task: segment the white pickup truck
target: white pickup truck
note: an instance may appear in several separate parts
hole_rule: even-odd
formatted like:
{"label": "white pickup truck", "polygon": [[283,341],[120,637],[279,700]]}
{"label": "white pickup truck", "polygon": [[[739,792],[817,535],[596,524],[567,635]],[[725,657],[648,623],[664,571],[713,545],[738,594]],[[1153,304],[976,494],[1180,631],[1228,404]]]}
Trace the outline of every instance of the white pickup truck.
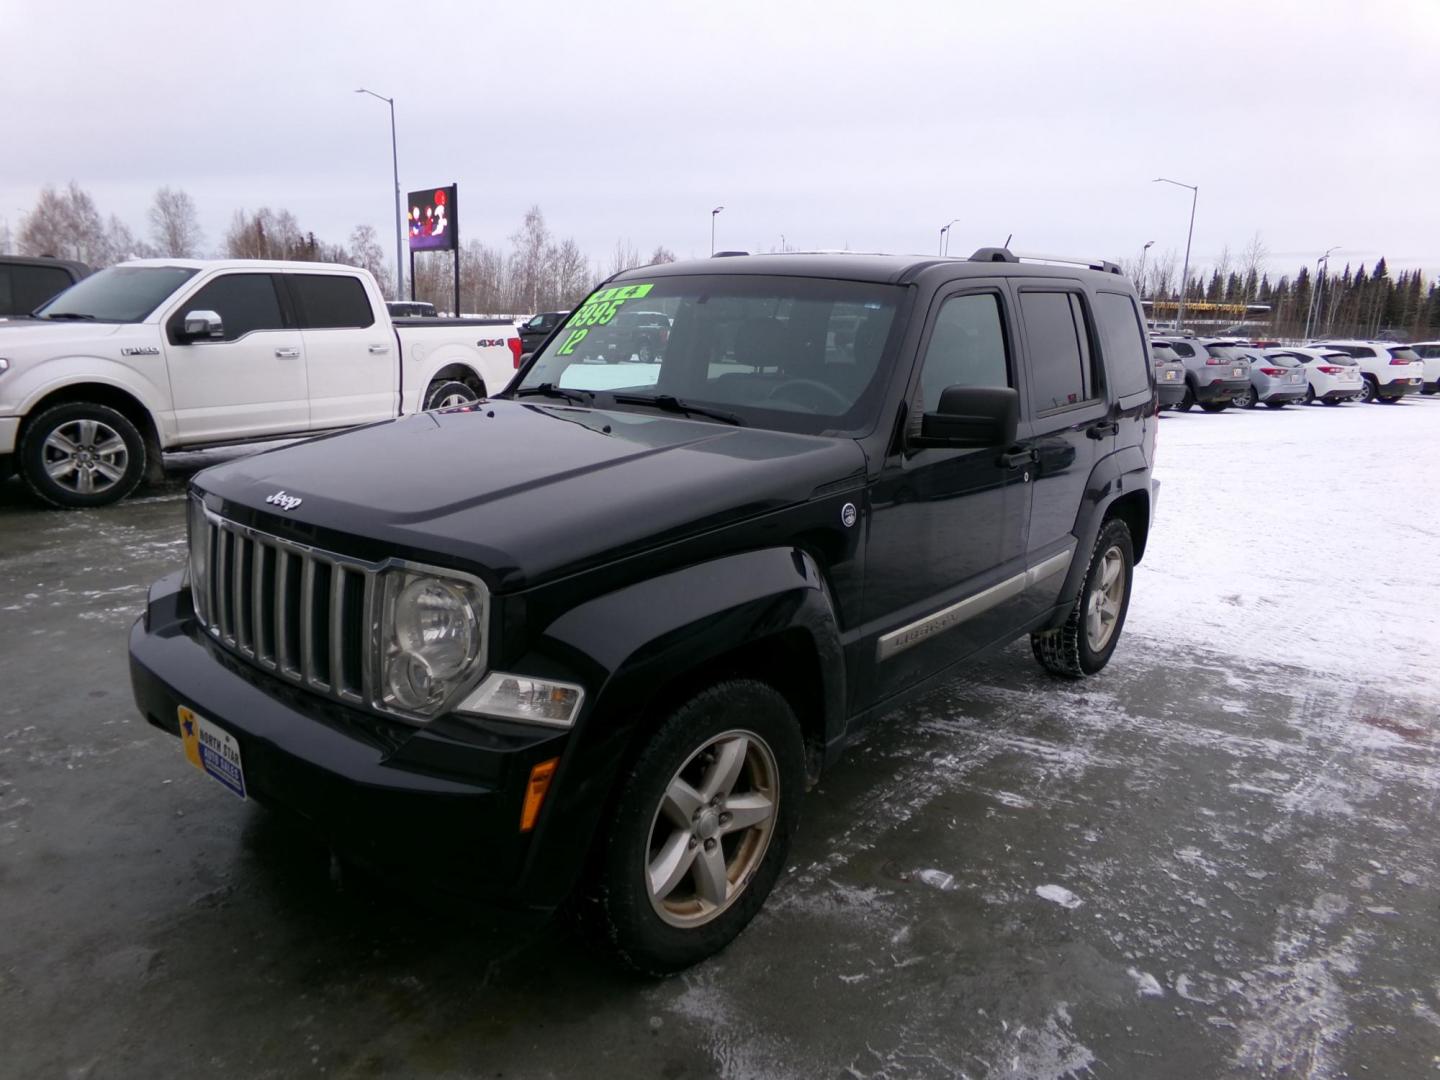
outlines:
{"label": "white pickup truck", "polygon": [[86,278],[38,309],[35,319],[0,324],[0,479],[17,470],[40,498],[62,507],[97,506],[124,498],[146,475],[158,480],[163,451],[314,434],[472,400],[505,388],[520,363],[520,335],[509,321],[482,319],[392,319],[372,275],[355,267],[316,263],[161,259],[127,261]]}

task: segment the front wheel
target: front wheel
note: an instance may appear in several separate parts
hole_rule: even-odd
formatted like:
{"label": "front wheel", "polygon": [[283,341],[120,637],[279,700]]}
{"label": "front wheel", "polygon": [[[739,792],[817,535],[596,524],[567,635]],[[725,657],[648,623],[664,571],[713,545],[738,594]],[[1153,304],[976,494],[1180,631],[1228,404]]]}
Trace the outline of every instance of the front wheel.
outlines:
{"label": "front wheel", "polygon": [[742,677],[707,688],[671,713],[649,740],[623,783],[592,881],[581,906],[601,941],[627,966],[650,975],[669,975],[699,962],[728,945],[756,914],[780,874],[798,815],[798,800],[804,784],[804,748],[798,723],[785,698],[769,685]]}
{"label": "front wheel", "polygon": [[1118,643],[1128,609],[1134,566],[1133,545],[1128,528],[1122,520],[1112,519],[1105,524],[1096,543],[1084,581],[1065,623],[1059,628],[1031,634],[1032,651],[1037,661],[1052,674],[1072,678],[1096,674],[1106,666]]}
{"label": "front wheel", "polygon": [[96,507],[116,502],[132,492],[142,480],[147,464],[145,443],[138,429],[126,416],[107,406],[85,402],[76,402],[52,407],[27,424],[19,448],[19,470],[37,497],[55,506],[66,508]]}

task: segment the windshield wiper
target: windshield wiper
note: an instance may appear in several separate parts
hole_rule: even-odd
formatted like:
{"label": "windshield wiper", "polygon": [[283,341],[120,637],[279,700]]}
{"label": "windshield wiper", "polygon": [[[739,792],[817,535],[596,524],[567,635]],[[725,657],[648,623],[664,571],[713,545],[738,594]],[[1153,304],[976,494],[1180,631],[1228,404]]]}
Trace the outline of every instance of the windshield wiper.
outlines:
{"label": "windshield wiper", "polygon": [[39,317],[51,320],[93,320],[97,317],[94,314],[70,312],[60,312],[62,313],[47,314]]}
{"label": "windshield wiper", "polygon": [[612,394],[612,400],[621,404],[649,405],[665,411],[685,415],[702,416],[738,426],[744,426],[744,421],[735,414],[688,403],[672,395],[652,395]]}
{"label": "windshield wiper", "polygon": [[594,398],[593,392],[587,391],[562,389],[549,382],[545,382],[534,386],[523,387],[515,391],[516,398],[533,395],[539,395],[558,398],[583,404],[589,404]]}

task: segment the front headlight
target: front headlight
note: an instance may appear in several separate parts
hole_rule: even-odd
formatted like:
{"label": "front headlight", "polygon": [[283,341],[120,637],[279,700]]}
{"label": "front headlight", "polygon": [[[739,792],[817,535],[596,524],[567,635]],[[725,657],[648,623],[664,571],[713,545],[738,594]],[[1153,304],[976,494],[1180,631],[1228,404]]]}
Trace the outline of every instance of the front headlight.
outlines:
{"label": "front headlight", "polygon": [[487,614],[486,593],[472,582],[409,570],[391,569],[381,576],[378,707],[427,716],[432,716],[459,687],[468,682],[483,662]]}
{"label": "front headlight", "polygon": [[10,366],[10,361],[6,358],[0,357],[0,374],[6,373]]}
{"label": "front headlight", "polygon": [[191,496],[188,501],[188,567],[193,606],[201,622],[209,626],[210,530],[203,503],[199,498]]}

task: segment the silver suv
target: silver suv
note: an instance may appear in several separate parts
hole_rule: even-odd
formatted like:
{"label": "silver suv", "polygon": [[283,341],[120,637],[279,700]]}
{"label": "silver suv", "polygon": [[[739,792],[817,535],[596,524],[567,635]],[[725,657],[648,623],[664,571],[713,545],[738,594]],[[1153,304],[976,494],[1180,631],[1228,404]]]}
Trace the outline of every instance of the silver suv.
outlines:
{"label": "silver suv", "polygon": [[1203,340],[1187,335],[1158,335],[1151,337],[1152,344],[1164,344],[1172,350],[1185,366],[1186,392],[1175,408],[1186,412],[1196,403],[1209,412],[1221,412],[1238,397],[1248,394],[1250,387],[1250,362],[1240,357],[1227,357],[1221,352],[1242,347],[1230,342],[1218,343],[1213,351]]}

